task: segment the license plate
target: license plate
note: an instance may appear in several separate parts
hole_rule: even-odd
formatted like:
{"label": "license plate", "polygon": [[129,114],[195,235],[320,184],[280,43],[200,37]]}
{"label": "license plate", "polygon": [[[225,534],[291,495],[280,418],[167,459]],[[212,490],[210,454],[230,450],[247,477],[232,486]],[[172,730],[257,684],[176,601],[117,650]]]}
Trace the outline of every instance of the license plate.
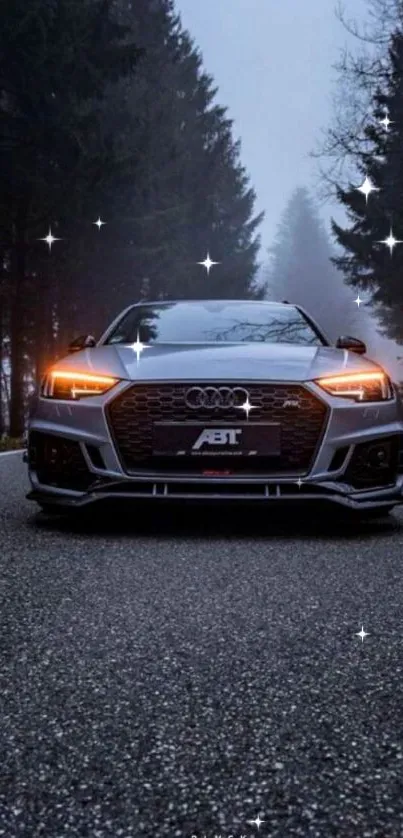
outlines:
{"label": "license plate", "polygon": [[279,456],[281,452],[280,424],[270,423],[214,423],[204,424],[199,422],[195,423],[162,422],[153,424],[153,455],[158,456],[227,456]]}

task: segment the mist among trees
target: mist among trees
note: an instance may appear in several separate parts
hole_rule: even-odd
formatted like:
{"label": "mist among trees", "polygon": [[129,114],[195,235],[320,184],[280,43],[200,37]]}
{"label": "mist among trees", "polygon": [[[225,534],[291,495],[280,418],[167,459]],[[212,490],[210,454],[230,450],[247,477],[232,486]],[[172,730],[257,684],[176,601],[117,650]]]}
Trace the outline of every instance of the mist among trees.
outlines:
{"label": "mist among trees", "polygon": [[332,263],[331,259],[334,254],[330,241],[311,195],[306,188],[298,187],[290,198],[279,225],[276,239],[269,252],[269,262],[266,275],[267,288],[266,292],[269,299],[279,300],[286,299],[303,307],[316,319],[331,340],[335,341],[339,335],[353,333],[357,330],[359,320],[353,294],[344,283],[341,274]]}

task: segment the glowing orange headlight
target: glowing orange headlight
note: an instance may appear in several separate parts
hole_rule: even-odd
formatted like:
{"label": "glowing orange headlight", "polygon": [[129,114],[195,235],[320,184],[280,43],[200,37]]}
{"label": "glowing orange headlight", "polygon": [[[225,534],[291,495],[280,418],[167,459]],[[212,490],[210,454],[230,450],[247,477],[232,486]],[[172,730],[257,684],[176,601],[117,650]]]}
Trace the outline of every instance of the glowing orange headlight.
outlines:
{"label": "glowing orange headlight", "polygon": [[340,397],[344,397],[359,401],[381,401],[393,398],[393,390],[389,379],[385,372],[381,370],[371,372],[351,373],[317,379],[315,383],[331,395]]}
{"label": "glowing orange headlight", "polygon": [[101,395],[113,387],[120,380],[111,376],[52,369],[45,377],[42,383],[41,395],[48,398],[76,400],[88,396]]}

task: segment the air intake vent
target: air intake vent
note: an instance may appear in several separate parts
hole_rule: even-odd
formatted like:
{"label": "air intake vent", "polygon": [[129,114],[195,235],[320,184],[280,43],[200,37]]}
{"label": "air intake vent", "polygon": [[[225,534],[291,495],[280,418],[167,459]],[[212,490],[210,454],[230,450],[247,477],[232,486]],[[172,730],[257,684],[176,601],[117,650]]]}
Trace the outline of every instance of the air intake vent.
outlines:
{"label": "air intake vent", "polygon": [[349,451],[349,446],[343,447],[337,450],[334,455],[330,464],[329,471],[338,471],[342,467],[345,460]]}
{"label": "air intake vent", "polygon": [[337,479],[342,482],[349,483],[356,489],[369,489],[393,484],[397,476],[399,465],[399,435],[394,436],[356,445],[351,459],[343,476]]}
{"label": "air intake vent", "polygon": [[28,440],[28,454],[30,467],[36,471],[39,482],[46,485],[80,491],[85,491],[97,477],[88,470],[79,442],[54,435],[31,430]]}
{"label": "air intake vent", "polygon": [[100,451],[98,447],[90,445],[86,445],[87,452],[90,459],[95,468],[103,470],[106,470],[106,467]]}

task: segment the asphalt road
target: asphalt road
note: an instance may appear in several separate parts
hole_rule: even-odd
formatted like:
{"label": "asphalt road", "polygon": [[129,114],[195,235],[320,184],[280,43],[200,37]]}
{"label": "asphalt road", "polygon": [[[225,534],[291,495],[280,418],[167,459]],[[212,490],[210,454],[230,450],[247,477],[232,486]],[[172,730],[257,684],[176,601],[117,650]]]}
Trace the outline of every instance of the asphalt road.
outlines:
{"label": "asphalt road", "polygon": [[[24,496],[28,486],[20,454],[0,458],[0,527],[2,534],[0,568],[0,837],[177,838],[235,838],[313,836],[320,838],[395,838],[403,835],[403,511],[394,512],[390,520],[351,527],[313,512],[302,518],[228,510],[138,510],[124,520],[103,509],[98,521],[75,523],[44,518]],[[247,821],[262,818],[260,829]],[[356,636],[363,625],[366,638]]]}

